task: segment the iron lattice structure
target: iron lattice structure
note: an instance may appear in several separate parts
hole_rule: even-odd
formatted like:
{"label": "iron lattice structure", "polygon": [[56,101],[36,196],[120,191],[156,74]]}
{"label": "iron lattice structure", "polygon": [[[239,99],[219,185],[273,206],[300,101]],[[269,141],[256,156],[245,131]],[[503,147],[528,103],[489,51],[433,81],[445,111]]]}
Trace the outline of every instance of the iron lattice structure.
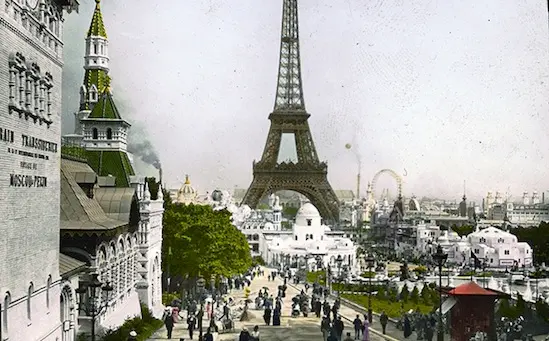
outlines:
{"label": "iron lattice structure", "polygon": [[[271,124],[261,160],[253,163],[253,180],[241,204],[246,204],[253,208],[257,206],[263,196],[281,190],[293,190],[306,196],[317,208],[324,219],[328,221],[337,221],[339,217],[339,202],[327,179],[327,164],[319,160],[308,122],[310,115],[306,112],[302,84],[299,45],[298,8],[297,0],[283,0],[283,10],[279,66],[275,104],[273,112],[269,116]],[[294,134],[296,147],[297,161],[279,163],[278,158],[283,133]]]}

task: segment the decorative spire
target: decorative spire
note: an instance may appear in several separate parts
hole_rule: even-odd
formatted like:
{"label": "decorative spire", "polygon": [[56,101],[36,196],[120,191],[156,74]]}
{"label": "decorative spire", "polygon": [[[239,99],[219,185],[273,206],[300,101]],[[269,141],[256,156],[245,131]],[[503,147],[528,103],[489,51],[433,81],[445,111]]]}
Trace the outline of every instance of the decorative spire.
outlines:
{"label": "decorative spire", "polygon": [[186,175],[185,182],[184,184],[186,185],[190,185],[191,184],[189,176],[190,175]]}
{"label": "decorative spire", "polygon": [[298,12],[298,7],[297,0],[283,0],[283,11],[280,52],[279,67],[276,96],[275,102],[274,111],[281,110],[279,111],[294,110],[305,111],[305,106],[302,86],[302,82],[300,62],[299,39]]}
{"label": "decorative spire", "polygon": [[88,29],[87,37],[98,36],[107,39],[106,29],[105,28],[102,16],[100,5],[100,0],[95,0],[96,4],[89,30]]}

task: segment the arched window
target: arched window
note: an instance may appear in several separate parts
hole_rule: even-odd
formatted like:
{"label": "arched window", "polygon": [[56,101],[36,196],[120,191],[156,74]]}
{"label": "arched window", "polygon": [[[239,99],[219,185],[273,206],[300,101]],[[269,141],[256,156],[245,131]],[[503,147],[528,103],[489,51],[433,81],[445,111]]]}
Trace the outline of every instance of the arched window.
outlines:
{"label": "arched window", "polygon": [[97,44],[98,43],[94,43],[93,45],[94,49],[93,47],[94,54],[97,54],[97,49],[98,51]]}
{"label": "arched window", "polygon": [[93,128],[92,133],[92,139],[96,140],[97,138],[98,140],[98,132],[97,128]]}
{"label": "arched window", "polygon": [[47,308],[49,311],[50,305],[50,291],[52,283],[52,277],[50,274],[47,280],[46,293],[46,302]]}
{"label": "arched window", "polygon": [[107,138],[109,140],[113,139],[112,138],[112,129],[110,128],[108,128],[106,132]]}
{"label": "arched window", "polygon": [[32,302],[31,302],[33,291],[34,293],[34,286],[32,282],[31,282],[28,289],[27,304],[27,316],[28,320],[31,320],[32,318],[32,308],[31,306]]}
{"label": "arched window", "polygon": [[8,310],[11,303],[11,296],[9,292],[8,291],[5,295],[2,308],[2,331],[3,339],[7,339],[8,337]]}

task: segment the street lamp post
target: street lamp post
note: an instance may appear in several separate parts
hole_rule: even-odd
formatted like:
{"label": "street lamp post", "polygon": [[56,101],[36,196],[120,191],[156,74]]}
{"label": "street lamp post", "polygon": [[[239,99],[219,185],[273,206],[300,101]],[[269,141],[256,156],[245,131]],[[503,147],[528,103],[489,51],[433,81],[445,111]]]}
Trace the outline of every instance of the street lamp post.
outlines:
{"label": "street lamp post", "polygon": [[199,314],[198,319],[199,336],[199,340],[203,340],[203,332],[202,328],[203,316],[204,309],[203,311],[205,285],[206,283],[205,279],[201,276],[200,276],[196,284],[197,285],[200,302],[200,306],[201,314]]}
{"label": "street lamp post", "polygon": [[107,282],[106,284],[99,281],[98,274],[92,274],[92,277],[90,281],[85,281],[81,282],[79,288],[74,291],[80,296],[80,300],[78,310],[85,312],[86,315],[91,317],[91,341],[95,341],[95,330],[96,318],[102,314],[108,306],[110,297],[109,293],[113,291],[113,287]]}
{"label": "street lamp post", "polygon": [[447,253],[444,253],[442,247],[438,245],[436,253],[432,255],[433,259],[438,267],[439,271],[439,323],[437,335],[437,341],[444,341],[444,335],[442,305],[442,269],[448,257]]}
{"label": "street lamp post", "polygon": [[368,272],[369,270],[368,277],[368,321],[371,325],[372,321],[372,311],[371,302],[372,284],[371,279],[372,281],[372,269],[374,265],[375,261],[372,256],[368,256],[366,260],[368,267]]}

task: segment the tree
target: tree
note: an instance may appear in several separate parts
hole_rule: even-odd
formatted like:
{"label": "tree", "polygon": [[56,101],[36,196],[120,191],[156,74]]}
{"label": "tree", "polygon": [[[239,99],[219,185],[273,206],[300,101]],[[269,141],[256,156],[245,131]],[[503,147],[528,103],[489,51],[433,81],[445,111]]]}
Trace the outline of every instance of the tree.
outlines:
{"label": "tree", "polygon": [[382,285],[378,290],[376,296],[378,298],[381,300],[383,300],[387,299],[387,295],[386,290]]}
{"label": "tree", "polygon": [[297,213],[298,209],[297,207],[288,206],[288,205],[284,207],[282,212],[284,217],[289,218],[295,218],[295,217]]}
{"label": "tree", "polygon": [[538,227],[521,228],[523,227],[514,228],[509,231],[516,236],[520,242],[526,242],[532,247],[533,251],[533,257],[536,264],[549,263],[549,223],[545,222],[541,222]]}
{"label": "tree", "polygon": [[400,293],[400,300],[407,302],[409,298],[410,294],[410,292],[406,284],[405,283]]}
{"label": "tree", "polygon": [[470,225],[466,225],[458,226],[454,224],[451,227],[452,230],[457,233],[460,237],[469,235],[471,233],[474,231],[474,227]]}
{"label": "tree", "polygon": [[265,264],[265,262],[262,256],[254,256],[252,259],[252,266],[261,265],[259,266],[264,266]]}
{"label": "tree", "polygon": [[426,305],[430,305],[432,302],[431,298],[432,294],[431,295],[431,290],[428,285],[423,285],[420,295],[422,302]]}
{"label": "tree", "polygon": [[188,275],[193,278],[201,275],[208,279],[211,275],[227,277],[245,272],[252,264],[248,243],[244,235],[230,221],[231,215],[227,210],[215,211],[208,205],[187,205],[170,203],[165,205],[163,224],[163,265],[165,269],[169,268],[171,274]]}
{"label": "tree", "polygon": [[419,291],[417,287],[418,286],[414,286],[414,287],[410,295],[410,299],[412,302],[417,304],[419,301],[420,296],[419,295]]}

